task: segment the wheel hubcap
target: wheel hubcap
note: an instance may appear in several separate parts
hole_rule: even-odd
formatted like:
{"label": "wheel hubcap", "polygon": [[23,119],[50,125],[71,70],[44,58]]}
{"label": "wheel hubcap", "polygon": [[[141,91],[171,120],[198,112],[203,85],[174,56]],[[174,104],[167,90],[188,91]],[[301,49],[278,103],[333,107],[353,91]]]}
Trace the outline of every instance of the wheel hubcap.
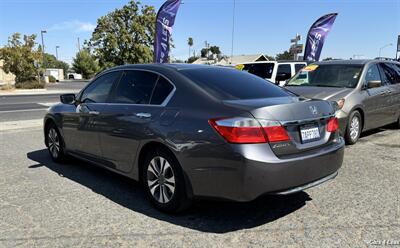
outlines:
{"label": "wheel hubcap", "polygon": [[171,166],[165,158],[157,156],[158,157],[153,158],[150,163],[147,170],[147,183],[150,190],[151,195],[160,203],[168,203],[172,198],[174,194],[175,190],[175,180],[173,171]]}
{"label": "wheel hubcap", "polygon": [[54,158],[57,158],[59,154],[60,148],[60,143],[58,135],[55,129],[53,128],[51,128],[48,133],[48,148],[51,154]]}
{"label": "wheel hubcap", "polygon": [[350,125],[350,136],[353,141],[355,141],[357,138],[359,134],[360,130],[360,122],[359,118],[355,116],[355,117],[352,118]]}

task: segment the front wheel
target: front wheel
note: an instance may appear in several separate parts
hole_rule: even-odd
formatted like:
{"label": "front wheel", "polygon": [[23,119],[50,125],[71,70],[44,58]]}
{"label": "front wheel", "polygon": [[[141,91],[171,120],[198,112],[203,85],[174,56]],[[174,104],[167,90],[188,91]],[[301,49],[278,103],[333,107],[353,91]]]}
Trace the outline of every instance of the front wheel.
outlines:
{"label": "front wheel", "polygon": [[184,210],[191,204],[187,197],[183,175],[181,168],[176,158],[163,148],[158,148],[147,154],[143,170],[143,174],[142,176],[144,187],[149,198],[156,208],[163,212],[176,213]]}
{"label": "front wheel", "polygon": [[47,145],[49,153],[53,161],[58,162],[62,162],[65,158],[64,149],[64,145],[63,140],[55,124],[54,123],[50,123],[46,130],[46,133]]}
{"label": "front wheel", "polygon": [[358,112],[360,111],[353,111],[350,115],[348,121],[346,129],[345,138],[347,144],[351,145],[355,144],[358,140],[361,134],[362,128],[362,118],[360,113]]}

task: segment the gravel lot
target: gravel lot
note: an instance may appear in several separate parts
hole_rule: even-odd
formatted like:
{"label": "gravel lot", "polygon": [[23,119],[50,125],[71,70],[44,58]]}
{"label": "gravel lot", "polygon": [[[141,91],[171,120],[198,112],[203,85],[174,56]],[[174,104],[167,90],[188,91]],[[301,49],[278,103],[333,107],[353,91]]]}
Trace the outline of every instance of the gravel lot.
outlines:
{"label": "gravel lot", "polygon": [[345,161],[338,177],[332,181],[298,194],[282,197],[272,196],[262,198],[250,203],[235,203],[202,201],[195,204],[187,213],[177,216],[170,216],[157,212],[146,200],[140,186],[133,181],[79,161],[72,160],[69,164],[60,165],[51,162],[43,143],[41,127],[25,129],[4,131],[0,132],[0,247],[189,247],[377,247],[376,242],[391,242],[390,248],[400,246],[400,131],[389,128],[382,129],[367,133],[356,145],[346,148]]}

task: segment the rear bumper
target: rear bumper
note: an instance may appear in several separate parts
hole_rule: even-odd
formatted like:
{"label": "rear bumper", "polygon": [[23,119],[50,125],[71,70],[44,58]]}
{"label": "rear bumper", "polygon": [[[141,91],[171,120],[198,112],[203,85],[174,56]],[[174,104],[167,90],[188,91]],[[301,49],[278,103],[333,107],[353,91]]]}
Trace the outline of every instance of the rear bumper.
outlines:
{"label": "rear bumper", "polygon": [[[232,145],[235,151],[231,156],[236,158],[234,162],[229,157],[228,160],[208,161],[207,167],[202,167],[188,173],[191,181],[194,196],[211,197],[222,198],[237,201],[251,201],[264,194],[288,194],[297,192],[307,188],[315,186],[335,177],[338,170],[342,165],[344,153],[344,142],[343,138],[338,138],[337,142],[331,146],[319,149],[304,156],[284,159],[276,157],[273,153],[268,144],[236,145]],[[232,162],[229,164],[221,164],[229,161]]]}

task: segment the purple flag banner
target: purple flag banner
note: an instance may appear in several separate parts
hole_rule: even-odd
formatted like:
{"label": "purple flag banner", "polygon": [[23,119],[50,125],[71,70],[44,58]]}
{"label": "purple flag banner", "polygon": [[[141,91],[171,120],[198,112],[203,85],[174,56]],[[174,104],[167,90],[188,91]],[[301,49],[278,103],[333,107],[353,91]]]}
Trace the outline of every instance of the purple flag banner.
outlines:
{"label": "purple flag banner", "polygon": [[167,63],[168,61],[170,46],[169,42],[175,20],[175,17],[178,11],[179,7],[181,3],[181,0],[167,0],[160,8],[157,14],[156,21],[156,35],[154,45],[154,63]]}
{"label": "purple flag banner", "polygon": [[307,38],[306,44],[305,48],[304,59],[308,61],[319,61],[320,56],[324,42],[327,36],[330,31],[338,13],[332,13],[323,16],[316,21],[311,27],[308,33]]}

